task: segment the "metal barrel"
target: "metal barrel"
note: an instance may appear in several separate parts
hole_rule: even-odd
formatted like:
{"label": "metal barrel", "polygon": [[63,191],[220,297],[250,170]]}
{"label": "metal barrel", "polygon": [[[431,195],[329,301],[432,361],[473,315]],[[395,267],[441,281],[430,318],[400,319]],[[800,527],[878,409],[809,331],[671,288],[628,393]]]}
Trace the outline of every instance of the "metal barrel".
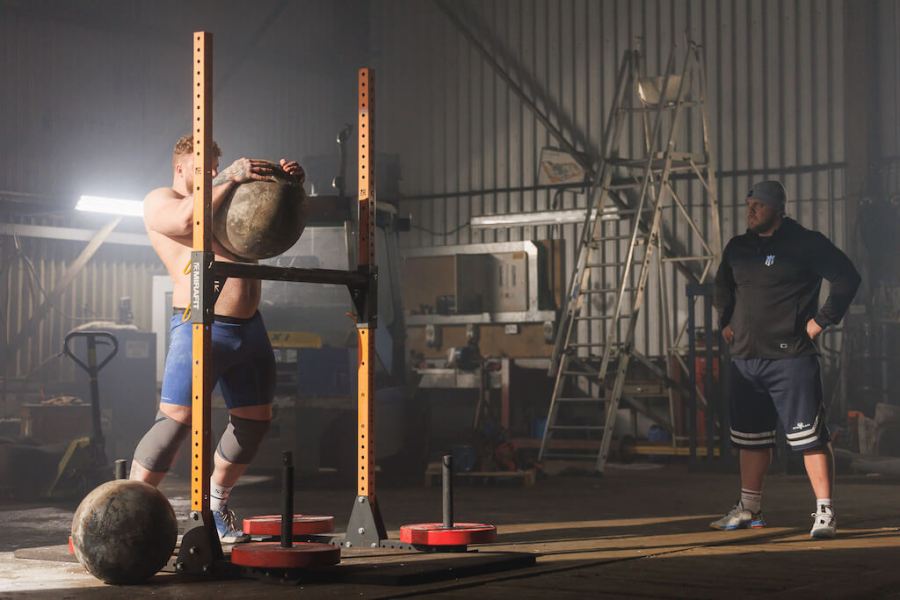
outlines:
{"label": "metal barrel", "polygon": [[116,459],[114,465],[114,476],[116,480],[122,480],[127,478],[127,461],[123,459]]}

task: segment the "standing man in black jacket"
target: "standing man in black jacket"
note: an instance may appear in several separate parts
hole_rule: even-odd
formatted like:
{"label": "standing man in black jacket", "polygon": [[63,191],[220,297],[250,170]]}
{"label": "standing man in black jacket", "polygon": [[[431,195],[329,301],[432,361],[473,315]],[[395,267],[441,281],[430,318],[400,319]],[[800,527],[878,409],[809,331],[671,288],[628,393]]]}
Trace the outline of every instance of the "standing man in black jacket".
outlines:
{"label": "standing man in black jacket", "polygon": [[[833,456],[827,429],[817,348],[814,340],[826,327],[837,324],[846,312],[859,286],[860,276],[847,256],[819,232],[808,230],[784,214],[786,192],[779,181],[766,181],[755,184],[746,198],[748,231],[729,240],[715,279],[715,302],[723,338],[731,347],[731,442],[740,450],[741,500],[733,509],[710,526],[724,530],[765,526],[761,508],[763,482],[775,443],[776,424],[779,418],[792,451],[803,452],[805,467],[817,499],[811,538],[833,538],[837,529],[832,499],[833,479]],[[830,281],[830,294],[822,307],[817,307],[822,278]]]}

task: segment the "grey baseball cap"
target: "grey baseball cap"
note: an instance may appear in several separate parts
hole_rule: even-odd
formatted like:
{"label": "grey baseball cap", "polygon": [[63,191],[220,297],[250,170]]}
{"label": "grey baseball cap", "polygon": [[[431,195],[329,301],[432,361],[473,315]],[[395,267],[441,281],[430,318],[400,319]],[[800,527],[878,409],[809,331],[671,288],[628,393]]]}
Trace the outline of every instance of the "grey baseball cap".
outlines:
{"label": "grey baseball cap", "polygon": [[786,193],[782,183],[774,180],[769,180],[756,183],[748,193],[747,197],[756,199],[774,208],[784,210],[786,199]]}

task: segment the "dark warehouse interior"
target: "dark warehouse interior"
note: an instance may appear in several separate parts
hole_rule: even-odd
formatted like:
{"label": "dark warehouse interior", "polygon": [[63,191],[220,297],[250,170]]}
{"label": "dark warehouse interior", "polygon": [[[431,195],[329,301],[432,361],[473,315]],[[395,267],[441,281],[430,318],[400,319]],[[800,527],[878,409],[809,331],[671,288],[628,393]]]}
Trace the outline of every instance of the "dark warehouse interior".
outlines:
{"label": "dark warehouse interior", "polygon": [[0,599],[151,597],[507,598],[896,598],[900,591],[900,274],[900,0],[0,0]]}

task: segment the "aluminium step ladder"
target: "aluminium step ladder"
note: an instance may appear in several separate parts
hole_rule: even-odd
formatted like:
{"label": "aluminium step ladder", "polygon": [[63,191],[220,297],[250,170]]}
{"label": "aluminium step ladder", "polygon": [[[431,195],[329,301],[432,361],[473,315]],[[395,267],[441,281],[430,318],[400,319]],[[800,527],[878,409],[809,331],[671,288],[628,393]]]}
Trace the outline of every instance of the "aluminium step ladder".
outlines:
{"label": "aluminium step ladder", "polygon": [[[586,212],[565,307],[558,324],[550,371],[555,380],[538,460],[591,460],[599,473],[604,470],[615,431],[616,416],[623,398],[636,410],[647,413],[647,404],[628,399],[626,380],[632,358],[665,383],[669,429],[674,436],[674,382],[668,375],[670,359],[687,372],[680,347],[688,320],[679,327],[668,309],[665,266],[668,262],[694,282],[707,281],[721,253],[715,169],[709,143],[708,122],[704,106],[705,82],[699,45],[690,43],[683,61],[677,72],[674,46],[663,77],[649,78],[642,74],[642,56],[638,50],[626,51],[617,75],[615,94],[603,134],[601,162],[590,185]],[[636,348],[635,335],[652,272],[655,271],[663,324],[666,367],[660,367]],[[708,242],[688,206],[676,191],[676,182],[685,179],[700,181],[704,194],[711,238]],[[703,148],[696,154],[678,147],[684,142],[684,121],[689,110],[699,112]],[[702,250],[691,256],[666,227],[668,218],[685,223]],[[643,156],[625,157],[622,138],[629,123],[636,121],[642,134]]]}

